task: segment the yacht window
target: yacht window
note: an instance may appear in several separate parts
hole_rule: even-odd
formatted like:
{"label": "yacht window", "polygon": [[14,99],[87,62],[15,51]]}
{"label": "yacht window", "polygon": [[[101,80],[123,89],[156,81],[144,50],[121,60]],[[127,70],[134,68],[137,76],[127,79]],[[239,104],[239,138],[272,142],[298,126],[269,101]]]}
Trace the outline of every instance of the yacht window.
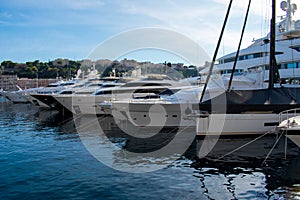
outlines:
{"label": "yacht window", "polygon": [[240,55],[239,60],[246,60],[247,59],[246,56],[241,56]]}
{"label": "yacht window", "polygon": [[74,92],[70,90],[68,91],[63,91],[59,94],[72,94]]}
{"label": "yacht window", "polygon": [[102,88],[115,87],[118,85],[102,85]]}
{"label": "yacht window", "polygon": [[224,59],[224,63],[227,63],[232,62],[236,59],[234,57],[232,58]]}
{"label": "yacht window", "polygon": [[112,94],[112,91],[110,90],[106,90],[108,91],[99,91],[94,94],[97,95],[101,95],[108,94]]}
{"label": "yacht window", "polygon": [[287,69],[287,64],[281,64],[279,68],[280,69]]}
{"label": "yacht window", "polygon": [[78,94],[82,94],[83,95],[88,94],[92,94],[94,92],[92,91],[79,91],[75,93]]}
{"label": "yacht window", "polygon": [[133,91],[133,93],[151,93],[158,94],[162,92],[164,90],[168,88],[156,88],[154,89],[138,89]]}
{"label": "yacht window", "polygon": [[[229,70],[221,70],[221,74],[231,74],[232,73],[232,69],[227,69]],[[243,71],[242,69],[235,69],[234,72],[235,75],[241,74]]]}
{"label": "yacht window", "polygon": [[232,70],[225,70],[225,73],[223,74],[231,74],[232,72]]}
{"label": "yacht window", "polygon": [[98,86],[102,86],[102,84],[100,83],[95,83],[88,85],[88,87],[95,87],[93,86],[97,87]]}
{"label": "yacht window", "polygon": [[300,52],[300,46],[296,46],[298,47],[290,47],[293,49],[299,52]]}
{"label": "yacht window", "polygon": [[[300,63],[283,63],[278,65],[277,64],[278,69],[291,69],[298,68],[300,65]],[[266,65],[265,68],[265,70],[269,70],[269,65]]]}
{"label": "yacht window", "polygon": [[250,55],[248,55],[248,59],[253,59],[254,57],[254,55],[252,54]]}
{"label": "yacht window", "polygon": [[51,84],[47,85],[47,87],[58,87],[58,85],[56,84]]}
{"label": "yacht window", "polygon": [[297,64],[298,63],[288,63],[287,66],[288,69],[291,69],[296,68]]}
{"label": "yacht window", "polygon": [[[238,60],[245,60],[250,59],[263,57],[265,55],[261,52],[259,53],[258,53],[243,55],[239,56]],[[236,57],[231,57],[233,58],[229,58],[221,60],[220,59],[220,63],[223,63],[234,62],[235,58]],[[281,52],[276,52],[276,56],[278,54],[284,54]]]}
{"label": "yacht window", "polygon": [[139,87],[150,86],[171,86],[171,84],[169,83],[162,83],[164,82],[160,83],[151,83],[135,82],[130,82],[132,83],[128,83],[122,87],[134,87],[141,86]]}
{"label": "yacht window", "polygon": [[177,92],[181,90],[179,89],[167,89],[163,91],[159,94],[162,95],[172,95]]}
{"label": "yacht window", "polygon": [[65,86],[74,85],[76,83],[63,83],[60,85]]}
{"label": "yacht window", "polygon": [[[268,55],[268,53],[259,52],[259,53],[250,54],[244,55],[239,56],[238,59],[239,60],[245,60],[257,58],[260,58]],[[236,57],[230,57],[232,58],[228,58],[220,60],[219,61],[220,64],[232,62],[234,62],[235,58]],[[274,54],[278,55],[283,54],[283,52],[277,52]],[[300,48],[299,46],[299,50],[300,52]]]}
{"label": "yacht window", "polygon": [[263,57],[263,53],[257,53],[253,54],[254,59],[255,58],[258,58]]}
{"label": "yacht window", "polygon": [[[277,68],[280,69],[286,69],[286,64],[281,64],[277,65]],[[264,68],[265,70],[269,70],[270,68],[270,66],[269,65],[265,65]]]}

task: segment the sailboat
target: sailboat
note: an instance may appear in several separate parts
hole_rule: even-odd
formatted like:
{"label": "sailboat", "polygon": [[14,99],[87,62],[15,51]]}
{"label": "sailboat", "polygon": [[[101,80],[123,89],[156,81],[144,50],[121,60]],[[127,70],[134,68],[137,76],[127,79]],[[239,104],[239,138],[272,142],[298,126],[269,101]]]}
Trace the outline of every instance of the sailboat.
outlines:
{"label": "sailboat", "polygon": [[[230,89],[230,83],[227,90],[219,96],[204,101],[200,97],[200,103],[193,109],[205,114],[206,115],[200,114],[197,120],[197,135],[238,135],[259,134],[263,134],[269,131],[275,130],[275,128],[279,123],[279,113],[285,110],[300,108],[300,87],[295,85],[291,86],[286,86],[280,83],[280,79],[275,56],[276,54],[275,47],[276,37],[276,25],[275,21],[276,13],[276,1],[272,0],[272,10],[271,29],[269,39],[264,42],[269,42],[270,51],[269,60],[269,76],[268,87],[241,90],[237,89]],[[291,31],[285,33],[288,37],[300,38],[300,32],[291,30]],[[285,4],[287,12],[291,12],[292,7],[290,0],[282,4],[281,5]],[[212,72],[214,62],[212,62],[210,72]],[[237,62],[239,49],[236,56],[235,63]],[[249,2],[247,17],[251,1]],[[233,73],[235,71],[234,64],[232,71]],[[205,87],[202,94],[206,92]],[[210,76],[208,75],[207,83]],[[230,8],[229,6],[228,13]]]}

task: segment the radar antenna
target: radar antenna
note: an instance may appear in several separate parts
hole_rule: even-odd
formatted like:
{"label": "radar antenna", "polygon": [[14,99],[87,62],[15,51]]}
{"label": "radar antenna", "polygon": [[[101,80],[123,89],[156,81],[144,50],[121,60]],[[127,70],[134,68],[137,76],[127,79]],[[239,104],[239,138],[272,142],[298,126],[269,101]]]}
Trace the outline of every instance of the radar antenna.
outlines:
{"label": "radar antenna", "polygon": [[284,11],[286,12],[286,20],[285,27],[286,25],[285,29],[286,31],[290,31],[292,28],[293,30],[292,25],[292,15],[294,15],[294,14],[297,10],[297,5],[295,4],[291,4],[291,0],[286,0],[288,1],[282,1],[280,5],[280,8]]}

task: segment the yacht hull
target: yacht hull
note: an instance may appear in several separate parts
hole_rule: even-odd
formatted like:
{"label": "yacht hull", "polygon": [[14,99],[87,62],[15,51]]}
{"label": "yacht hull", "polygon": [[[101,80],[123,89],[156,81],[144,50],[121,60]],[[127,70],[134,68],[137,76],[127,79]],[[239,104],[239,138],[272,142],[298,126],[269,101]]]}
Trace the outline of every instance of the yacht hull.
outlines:
{"label": "yacht hull", "polygon": [[100,104],[105,101],[110,99],[110,97],[87,95],[85,96],[81,95],[75,96],[77,95],[62,96],[64,95],[59,95],[55,96],[55,99],[67,109],[74,114],[91,115],[99,115],[106,114],[101,108]]}
{"label": "yacht hull", "polygon": [[50,108],[48,105],[37,99],[33,97],[29,94],[26,94],[25,96],[28,101],[34,105],[39,108],[48,108],[46,109]]}
{"label": "yacht hull", "polygon": [[197,118],[197,128],[196,128],[198,136],[215,135],[231,135],[229,136],[264,134],[268,132],[275,132],[275,128],[279,123],[279,118],[278,114],[270,113],[272,114],[213,114],[203,118]]}
{"label": "yacht hull", "polygon": [[48,106],[49,108],[53,108],[58,110],[62,110],[63,108],[63,106],[54,98],[54,94],[29,94],[31,95],[34,100],[35,98],[34,104],[38,106],[44,105],[44,104]]}
{"label": "yacht hull", "polygon": [[[280,87],[280,88],[249,90],[233,90],[225,93],[205,102],[199,104],[197,110],[204,111],[210,114],[208,118],[197,118],[197,134],[202,135],[209,134],[216,135],[220,134],[225,135],[235,135],[258,134],[262,134],[268,131],[271,131],[279,125],[279,113],[285,110],[299,108],[300,96],[300,87],[290,88]],[[212,106],[219,108],[225,108],[217,113],[212,111]],[[208,124],[213,124],[209,126]]]}
{"label": "yacht hull", "polygon": [[120,101],[116,103],[112,102],[112,114],[118,122],[126,123],[130,123],[134,126],[139,127],[159,127],[163,128],[184,127],[195,127],[195,120],[190,118],[186,118],[187,114],[190,114],[191,110],[191,104],[177,104],[173,103],[167,104],[158,103],[154,104],[150,103],[137,103],[129,102],[131,103],[126,102],[122,103]]}
{"label": "yacht hull", "polygon": [[293,131],[287,132],[289,133],[285,136],[288,138],[299,147],[300,147],[300,130],[296,130],[298,131]]}

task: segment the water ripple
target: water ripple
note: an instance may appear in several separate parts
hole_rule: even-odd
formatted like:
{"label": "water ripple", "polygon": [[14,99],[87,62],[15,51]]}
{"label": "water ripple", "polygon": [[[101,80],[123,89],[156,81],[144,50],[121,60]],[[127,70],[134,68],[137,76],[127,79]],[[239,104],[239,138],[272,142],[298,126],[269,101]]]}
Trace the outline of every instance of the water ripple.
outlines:
{"label": "water ripple", "polygon": [[[154,172],[142,174],[132,174],[116,171],[104,165],[91,156],[82,143],[77,133],[72,119],[64,119],[57,117],[57,113],[52,111],[40,111],[32,109],[29,105],[5,105],[0,107],[0,199],[39,199],[43,198],[52,199],[276,199],[280,198],[293,199],[299,199],[299,188],[300,178],[296,178],[299,173],[300,157],[290,162],[281,161],[274,166],[264,167],[258,167],[253,163],[215,163],[208,160],[202,160],[186,157],[178,160],[168,167]],[[124,139],[117,137],[112,141],[120,147],[124,146]]]}

